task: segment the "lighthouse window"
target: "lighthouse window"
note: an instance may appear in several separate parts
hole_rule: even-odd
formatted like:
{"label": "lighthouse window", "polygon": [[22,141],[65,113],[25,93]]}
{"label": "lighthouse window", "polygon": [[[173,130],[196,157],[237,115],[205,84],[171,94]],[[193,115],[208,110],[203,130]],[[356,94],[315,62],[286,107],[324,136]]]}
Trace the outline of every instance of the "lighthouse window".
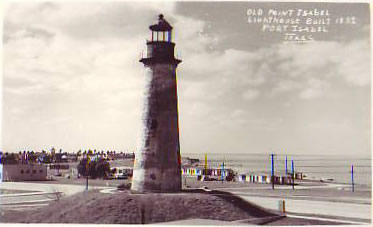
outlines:
{"label": "lighthouse window", "polygon": [[151,123],[151,129],[156,129],[157,125],[157,120],[152,120]]}
{"label": "lighthouse window", "polygon": [[170,42],[171,42],[171,38],[172,34],[171,36],[171,31],[169,31],[165,34],[167,34],[166,38],[167,36],[167,41]]}
{"label": "lighthouse window", "polygon": [[158,41],[159,39],[159,37],[158,32],[154,31],[152,31],[152,41]]}
{"label": "lighthouse window", "polygon": [[160,34],[160,39],[158,40],[163,41],[164,41],[164,32],[159,32]]}

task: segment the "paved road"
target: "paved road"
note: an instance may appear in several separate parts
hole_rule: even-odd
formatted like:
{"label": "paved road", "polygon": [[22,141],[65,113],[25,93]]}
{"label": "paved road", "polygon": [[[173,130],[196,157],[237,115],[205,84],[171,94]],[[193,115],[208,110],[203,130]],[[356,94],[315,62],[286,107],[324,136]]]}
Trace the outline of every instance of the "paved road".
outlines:
{"label": "paved road", "polygon": [[[0,189],[18,190],[33,191],[37,192],[10,194],[6,194],[0,195],[0,204],[3,209],[21,210],[25,209],[38,208],[38,207],[48,205],[49,203],[57,198],[55,193],[62,192],[64,195],[69,196],[74,194],[86,190],[84,185],[54,184],[42,183],[22,182],[2,182],[0,185]],[[95,187],[91,186],[90,189],[99,189],[106,190],[110,187]]]}
{"label": "paved road", "polygon": [[[85,185],[60,184],[37,183],[26,182],[2,182],[0,185],[0,189],[20,190],[38,191],[41,192],[62,192],[66,195],[72,195],[76,193],[81,192],[85,190]],[[98,187],[90,186],[89,189],[94,189],[94,188],[98,189],[113,188],[111,187]]]}
{"label": "paved road", "polygon": [[[316,186],[314,182],[303,182],[299,185],[296,185],[295,188],[297,190],[319,189],[333,188],[340,189],[346,189],[351,187],[350,185],[333,183],[318,183],[320,184]],[[218,188],[216,189],[222,190],[222,189],[226,190],[230,190],[234,191],[235,190],[250,189],[250,190],[254,189],[265,190],[271,189],[271,185],[269,184],[259,184],[256,186],[252,186],[253,184],[249,185],[251,186],[245,185],[247,186],[237,187],[226,187]],[[288,185],[275,185],[275,189],[287,190],[291,191],[292,189],[293,191],[292,186]]]}
{"label": "paved road", "polygon": [[[337,201],[328,201],[320,195],[319,197],[310,195],[287,195],[285,199],[286,211],[295,213],[314,214],[343,217],[350,218],[371,219],[371,203],[370,198],[361,198],[349,197],[333,198]],[[283,198],[279,197],[260,195],[260,189],[266,189],[258,187],[255,191],[251,190],[253,188],[246,188],[247,190],[236,191],[238,189],[230,188],[226,188],[225,190],[235,194],[243,198],[248,201],[252,202],[269,209],[279,209],[279,201]],[[315,185],[304,183],[295,187],[298,190],[317,189],[342,189],[350,186],[347,185],[330,183],[315,186]],[[285,189],[291,190],[291,187],[283,186],[277,186],[277,189]],[[327,197],[330,200],[334,197]]]}
{"label": "paved road", "polygon": [[[310,200],[302,200],[286,198],[288,199],[285,199],[286,211],[295,213],[314,214],[324,215],[331,216],[336,216],[350,218],[371,219],[371,205],[367,204],[358,204],[343,202],[316,201]],[[255,196],[250,196],[239,194],[238,195],[246,200],[254,203],[266,208],[278,210],[280,198],[276,198]]]}

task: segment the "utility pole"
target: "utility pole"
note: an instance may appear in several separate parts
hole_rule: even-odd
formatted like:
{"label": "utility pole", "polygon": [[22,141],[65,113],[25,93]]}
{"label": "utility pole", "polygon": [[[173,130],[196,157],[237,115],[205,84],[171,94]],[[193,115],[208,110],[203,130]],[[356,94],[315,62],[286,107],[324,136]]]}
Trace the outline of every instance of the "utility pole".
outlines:
{"label": "utility pole", "polygon": [[352,192],[354,192],[354,169],[352,164],[351,167],[351,178],[352,188]]}
{"label": "utility pole", "polygon": [[205,173],[204,174],[206,178],[207,175],[207,166],[208,160],[207,159],[207,155],[205,152],[205,166],[204,164]]}
{"label": "utility pole", "polygon": [[3,170],[2,157],[2,153],[0,153],[0,184],[3,180]]}
{"label": "utility pole", "polygon": [[294,166],[294,162],[292,158],[291,162],[292,176],[292,188],[294,191],[295,187],[294,189],[295,185],[295,181],[294,183],[295,179],[295,175]]}
{"label": "utility pole", "polygon": [[88,153],[87,154],[86,170],[86,191],[88,191],[88,185],[89,171],[90,158]]}
{"label": "utility pole", "polygon": [[275,181],[274,183],[275,178],[274,173],[274,155],[272,152],[271,157],[271,174],[272,188],[274,191],[274,185]]}
{"label": "utility pole", "polygon": [[223,160],[221,171],[221,177],[222,185],[224,180],[224,174],[225,176],[224,171],[224,162]]}
{"label": "utility pole", "polygon": [[[88,175],[87,173],[86,180],[86,191],[88,191]],[[87,172],[88,172],[88,171],[87,170]]]}
{"label": "utility pole", "polygon": [[287,156],[285,156],[285,177],[288,173],[288,168],[287,170],[288,165],[287,160]]}

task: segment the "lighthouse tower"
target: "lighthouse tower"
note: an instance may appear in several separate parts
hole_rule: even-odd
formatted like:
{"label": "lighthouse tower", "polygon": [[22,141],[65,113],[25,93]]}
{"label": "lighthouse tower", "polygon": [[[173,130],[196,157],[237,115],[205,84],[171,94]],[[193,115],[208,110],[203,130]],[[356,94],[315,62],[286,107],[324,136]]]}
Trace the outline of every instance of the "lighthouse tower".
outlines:
{"label": "lighthouse tower", "polygon": [[174,58],[174,49],[175,45],[172,41],[172,27],[164,18],[162,14],[159,14],[158,23],[149,27],[151,31],[151,40],[147,42],[147,56],[143,57],[140,61],[144,64],[146,72],[146,84],[144,105],[142,119],[142,128],[140,146],[136,154],[135,159],[131,190],[138,192],[175,192],[181,190],[181,176],[178,113],[177,83],[176,74],[176,69],[181,60]]}

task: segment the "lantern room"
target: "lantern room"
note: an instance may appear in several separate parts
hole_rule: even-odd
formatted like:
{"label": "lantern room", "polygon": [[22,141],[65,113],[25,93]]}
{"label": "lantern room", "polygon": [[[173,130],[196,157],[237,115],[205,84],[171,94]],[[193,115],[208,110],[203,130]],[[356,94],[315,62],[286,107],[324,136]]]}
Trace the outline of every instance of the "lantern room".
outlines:
{"label": "lantern room", "polygon": [[152,25],[149,27],[151,31],[151,42],[157,41],[160,42],[172,42],[172,27],[164,18],[163,14],[160,14],[158,18],[158,24]]}
{"label": "lantern room", "polygon": [[143,63],[148,66],[157,63],[167,63],[172,64],[177,66],[181,61],[181,60],[175,58],[174,55],[175,45],[172,41],[172,26],[165,20],[163,15],[161,13],[158,18],[158,23],[150,26],[149,27],[151,31],[151,40],[147,40],[147,47],[146,56],[141,55],[143,56],[139,61]]}

